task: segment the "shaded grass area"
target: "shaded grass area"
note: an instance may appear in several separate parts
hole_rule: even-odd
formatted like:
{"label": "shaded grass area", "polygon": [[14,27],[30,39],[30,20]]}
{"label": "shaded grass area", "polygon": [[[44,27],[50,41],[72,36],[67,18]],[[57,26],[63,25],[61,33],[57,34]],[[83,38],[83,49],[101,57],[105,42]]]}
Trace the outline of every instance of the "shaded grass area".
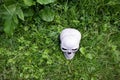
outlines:
{"label": "shaded grass area", "polygon": [[[78,4],[74,1],[63,2],[62,1],[57,4],[56,11],[55,20],[52,22],[47,22],[41,21],[37,14],[31,19],[32,18],[27,18],[25,22],[21,22],[18,29],[17,29],[12,37],[9,37],[3,33],[0,38],[0,79],[3,80],[26,80],[30,79],[30,80],[34,79],[47,80],[98,80],[120,80],[120,32],[119,28],[120,24],[119,16],[120,12],[119,7],[116,1],[115,6],[111,1],[107,0],[102,2],[103,1],[78,0]],[[78,29],[81,33],[82,34],[82,38],[79,51],[76,54],[73,60],[70,61],[66,60],[64,56],[59,47],[60,46],[59,39],[59,35],[62,29],[69,27],[70,27]]]}

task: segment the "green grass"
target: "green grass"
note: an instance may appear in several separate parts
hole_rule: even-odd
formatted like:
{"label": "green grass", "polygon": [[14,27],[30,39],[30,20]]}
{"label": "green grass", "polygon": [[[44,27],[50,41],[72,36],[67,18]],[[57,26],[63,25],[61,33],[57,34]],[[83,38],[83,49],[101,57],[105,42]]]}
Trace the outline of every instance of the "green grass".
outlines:
{"label": "green grass", "polygon": [[[14,35],[10,37],[3,33],[0,36],[0,79],[3,80],[120,80],[120,27],[120,13],[119,4],[120,4],[119,0],[102,0],[98,1],[96,0],[77,0],[77,2],[73,0],[69,1],[68,0],[64,2],[65,1],[61,0],[55,3],[54,8],[52,5],[52,8],[56,11],[54,20],[52,22],[48,22],[42,21],[38,14],[36,14],[32,17],[28,17],[24,20],[26,21],[21,21],[18,28],[15,30]],[[59,35],[62,30],[68,27],[70,27],[78,29],[81,33],[82,37],[79,50],[76,54],[73,60],[66,60],[61,50],[60,51]]]}

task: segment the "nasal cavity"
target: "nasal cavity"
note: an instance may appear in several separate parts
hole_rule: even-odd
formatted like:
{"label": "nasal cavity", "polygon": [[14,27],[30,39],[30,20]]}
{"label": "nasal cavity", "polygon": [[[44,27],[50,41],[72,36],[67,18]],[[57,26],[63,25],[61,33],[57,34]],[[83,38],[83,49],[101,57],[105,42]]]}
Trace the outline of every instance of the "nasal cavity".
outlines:
{"label": "nasal cavity", "polygon": [[68,52],[68,54],[71,54],[71,52]]}

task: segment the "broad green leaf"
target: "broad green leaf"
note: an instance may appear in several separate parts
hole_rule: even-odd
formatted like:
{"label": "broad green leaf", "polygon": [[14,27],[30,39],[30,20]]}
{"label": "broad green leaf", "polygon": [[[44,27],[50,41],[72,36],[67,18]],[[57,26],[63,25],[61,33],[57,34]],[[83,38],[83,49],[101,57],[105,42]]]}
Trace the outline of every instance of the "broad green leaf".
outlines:
{"label": "broad green leaf", "polygon": [[84,56],[86,49],[83,47],[81,47],[80,50],[80,51]]}
{"label": "broad green leaf", "polygon": [[55,2],[57,0],[37,0],[38,3],[43,4],[47,4]]}
{"label": "broad green leaf", "polygon": [[14,64],[15,62],[15,60],[14,59],[10,59],[9,58],[8,63]]}
{"label": "broad green leaf", "polygon": [[11,15],[11,16],[15,14],[16,8],[16,4],[13,4],[9,6],[4,5],[4,7],[8,13],[7,15]]}
{"label": "broad green leaf", "polygon": [[36,3],[32,0],[23,0],[25,5],[30,6],[34,5]]}
{"label": "broad green leaf", "polygon": [[14,21],[13,23],[12,19],[6,19],[4,25],[4,29],[5,33],[9,34],[7,35],[12,35],[15,28]]}
{"label": "broad green leaf", "polygon": [[90,59],[93,59],[93,55],[91,54],[86,54],[85,56]]}
{"label": "broad green leaf", "polygon": [[21,7],[18,7],[16,12],[19,18],[24,21],[24,15],[22,10]]}
{"label": "broad green leaf", "polygon": [[17,24],[18,24],[18,20],[17,15],[14,15],[13,17],[13,21]]}
{"label": "broad green leaf", "polygon": [[42,57],[43,58],[48,59],[49,57],[48,52],[49,54],[49,50],[47,49],[43,52]]}
{"label": "broad green leaf", "polygon": [[52,9],[48,8],[45,8],[41,10],[40,13],[41,18],[45,21],[50,22],[54,20],[54,11]]}
{"label": "broad green leaf", "polygon": [[6,20],[5,19],[4,28],[5,33],[9,34],[7,35],[12,35],[13,34],[14,26],[12,22],[12,20],[8,20],[10,19]]}

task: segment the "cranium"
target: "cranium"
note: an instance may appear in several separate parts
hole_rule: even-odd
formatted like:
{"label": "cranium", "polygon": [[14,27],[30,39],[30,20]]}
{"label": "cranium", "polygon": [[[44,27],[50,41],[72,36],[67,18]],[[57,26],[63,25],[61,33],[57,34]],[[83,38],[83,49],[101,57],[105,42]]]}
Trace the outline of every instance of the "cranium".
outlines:
{"label": "cranium", "polygon": [[63,51],[66,58],[67,59],[72,59],[74,57],[76,50],[77,52],[79,48],[79,44],[81,39],[81,34],[78,30],[71,28],[67,28],[63,30],[60,35],[61,47],[62,52]]}

